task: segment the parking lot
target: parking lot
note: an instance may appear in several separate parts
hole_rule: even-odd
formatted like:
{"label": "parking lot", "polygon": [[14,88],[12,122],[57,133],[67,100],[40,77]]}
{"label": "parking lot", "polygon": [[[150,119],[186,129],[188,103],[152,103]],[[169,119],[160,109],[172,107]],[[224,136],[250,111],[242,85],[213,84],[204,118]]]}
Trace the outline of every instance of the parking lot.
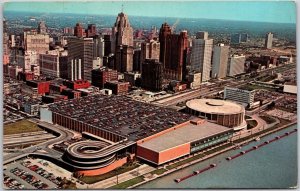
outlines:
{"label": "parking lot", "polygon": [[22,162],[16,162],[11,164],[4,170],[4,174],[5,174],[9,177],[14,179],[19,183],[23,185],[24,185],[24,189],[52,189],[59,188],[60,182],[61,184],[60,178],[56,179],[58,178],[52,173],[47,172],[46,170],[36,165],[31,164],[31,162],[20,161]]}

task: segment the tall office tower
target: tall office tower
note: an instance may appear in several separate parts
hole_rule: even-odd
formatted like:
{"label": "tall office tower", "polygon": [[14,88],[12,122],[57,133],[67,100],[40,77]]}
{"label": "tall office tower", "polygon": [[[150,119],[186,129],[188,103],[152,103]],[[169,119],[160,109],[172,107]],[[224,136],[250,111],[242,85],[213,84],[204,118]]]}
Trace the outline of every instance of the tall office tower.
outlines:
{"label": "tall office tower", "polygon": [[40,54],[39,57],[39,62],[40,70],[43,75],[48,77],[61,78],[67,78],[67,72],[68,74],[67,67],[67,62],[68,60],[67,51],[51,50],[52,51],[47,51],[46,54]]}
{"label": "tall office tower", "polygon": [[79,38],[73,37],[75,38],[69,38],[68,41],[68,63],[69,69],[68,67],[69,75],[69,79],[71,79],[71,68],[72,63],[74,64],[79,63],[79,60],[81,60],[81,75],[82,79],[91,81],[91,71],[93,70],[94,50],[94,42],[93,38]]}
{"label": "tall office tower", "polygon": [[105,45],[104,38],[100,36],[99,37],[95,37],[94,40],[94,54],[93,52],[94,57],[98,57],[102,59],[103,59],[103,58],[105,54],[104,49],[105,51]]}
{"label": "tall office tower", "polygon": [[104,35],[104,56],[110,56],[108,55],[112,53],[111,50],[111,43],[112,45],[111,39],[111,35]]}
{"label": "tall office tower", "polygon": [[36,51],[38,55],[39,54],[46,53],[49,49],[50,38],[48,34],[36,34],[38,33],[31,31],[27,31],[29,32],[24,32],[24,45],[25,51]]}
{"label": "tall office tower", "polygon": [[90,24],[89,23],[88,28],[86,31],[86,36],[89,37],[95,37],[96,35],[96,25],[94,24]]}
{"label": "tall office tower", "polygon": [[133,71],[137,71],[141,72],[141,66],[142,68],[141,63],[142,65],[141,58],[141,48],[136,48],[135,50],[134,48],[133,57]]}
{"label": "tall office tower", "polygon": [[247,42],[249,37],[250,36],[246,33],[242,33],[241,36],[241,42]]}
{"label": "tall office tower", "polygon": [[219,44],[215,46],[214,47],[213,52],[212,69],[212,78],[222,78],[226,77],[227,73],[228,58],[229,50],[229,46],[225,46],[224,44]]}
{"label": "tall office tower", "polygon": [[196,33],[196,38],[198,39],[202,39],[207,40],[208,38],[208,32],[204,31],[200,31]]}
{"label": "tall office tower", "polygon": [[119,72],[129,72],[133,71],[133,46],[123,45],[119,45],[121,46],[117,46],[115,54],[114,65],[114,69],[118,71]]}
{"label": "tall office tower", "polygon": [[160,56],[159,58],[160,62],[165,63],[166,52],[167,36],[171,35],[172,34],[171,27],[166,23],[162,24],[162,25],[160,29],[159,35],[160,49]]}
{"label": "tall office tower", "polygon": [[230,58],[228,69],[228,76],[234,76],[239,74],[244,73],[245,68],[244,64],[246,59],[244,55],[232,55]]}
{"label": "tall office tower", "polygon": [[65,34],[74,35],[74,28],[72,27],[65,27],[63,30],[64,35]]}
{"label": "tall office tower", "polygon": [[[213,39],[208,39],[208,35],[202,35],[206,33],[205,32],[201,32],[198,34],[197,32],[196,39],[193,39],[192,44],[191,60],[190,73],[196,73],[200,72],[202,77],[202,82],[206,81],[210,79],[211,61],[213,45]],[[203,37],[202,39],[197,37]]]}
{"label": "tall office tower", "polygon": [[151,91],[160,91],[162,90],[163,76],[163,64],[156,59],[146,59],[143,64],[142,71],[142,87]]}
{"label": "tall office tower", "polygon": [[177,80],[181,81],[185,79],[186,73],[185,74],[186,68],[187,55],[188,47],[188,36],[187,31],[183,31],[179,33],[181,34],[173,34],[167,35],[166,42],[164,42],[165,44],[165,50],[163,50],[164,54],[163,56],[165,61],[164,62],[164,77],[167,79]]}
{"label": "tall office tower", "polygon": [[86,36],[85,30],[80,23],[77,23],[75,27],[74,28],[74,36],[81,37],[86,37]]}
{"label": "tall office tower", "polygon": [[46,34],[47,32],[47,28],[44,21],[40,21],[42,22],[39,22],[38,27],[38,33],[41,34]]}
{"label": "tall office tower", "polygon": [[237,33],[233,34],[232,33],[230,40],[231,44],[237,44],[241,43],[241,34]]}
{"label": "tall office tower", "polygon": [[273,35],[274,34],[270,32],[266,34],[265,41],[265,48],[267,49],[271,49],[272,47]]}
{"label": "tall office tower", "polygon": [[112,53],[115,53],[115,69],[120,72],[129,72],[133,70],[133,29],[130,25],[130,23],[128,19],[128,16],[122,12],[117,15],[116,21],[113,27],[112,28]]}
{"label": "tall office tower", "polygon": [[142,68],[142,64],[145,60],[146,59],[155,59],[159,60],[160,52],[160,42],[159,42],[155,39],[153,39],[147,42],[143,42],[141,45],[141,67],[139,68]]}

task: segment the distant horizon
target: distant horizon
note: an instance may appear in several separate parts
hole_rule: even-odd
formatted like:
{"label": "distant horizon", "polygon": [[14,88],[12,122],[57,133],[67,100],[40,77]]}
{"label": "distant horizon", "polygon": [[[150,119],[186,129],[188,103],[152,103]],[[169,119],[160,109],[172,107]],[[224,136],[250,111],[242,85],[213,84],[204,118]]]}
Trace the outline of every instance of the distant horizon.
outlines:
{"label": "distant horizon", "polygon": [[4,16],[7,11],[47,14],[67,14],[90,15],[102,15],[113,16],[123,11],[125,13],[130,16],[151,17],[169,18],[200,19],[222,20],[235,21],[262,22],[265,23],[277,23],[296,24],[296,9],[294,1],[213,1],[188,1],[184,2],[178,1],[128,1],[124,2],[118,1],[88,1],[84,2],[76,1],[73,2],[67,1],[56,2],[52,1],[46,2],[8,2],[4,3],[3,8]]}
{"label": "distant horizon", "polygon": [[[226,19],[214,18],[190,18],[184,17],[164,16],[166,17],[160,16],[151,16],[137,15],[133,15],[127,14],[124,10],[124,13],[130,17],[130,16],[137,17],[157,18],[161,18],[163,19],[167,18],[172,19],[196,19],[211,20],[230,21],[245,22],[262,23],[281,24],[291,24],[296,25],[296,23],[292,23],[282,22],[283,23],[275,22],[261,21],[243,20]],[[116,15],[112,14],[94,14],[74,13],[58,13],[52,12],[46,13],[31,11],[17,11],[13,10],[5,11],[4,9],[3,13],[3,17],[7,16],[4,14],[14,12],[22,13],[26,13],[30,14],[30,13],[43,15],[52,14],[57,14],[80,15],[93,16],[91,15],[102,16],[108,16],[117,17],[118,13]]]}

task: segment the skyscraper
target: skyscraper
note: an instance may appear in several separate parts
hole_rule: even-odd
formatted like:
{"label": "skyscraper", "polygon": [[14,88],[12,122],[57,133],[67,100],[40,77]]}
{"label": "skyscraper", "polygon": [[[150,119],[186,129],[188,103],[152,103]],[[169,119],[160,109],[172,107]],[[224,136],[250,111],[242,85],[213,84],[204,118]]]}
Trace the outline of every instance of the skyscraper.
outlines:
{"label": "skyscraper", "polygon": [[[147,42],[143,42],[141,45],[141,65],[145,60],[146,59],[154,59],[159,60],[160,52],[160,42],[159,42],[156,40],[153,39]],[[142,68],[142,67],[143,66],[139,67]]]}
{"label": "skyscraper", "polygon": [[75,27],[74,28],[74,36],[81,37],[86,37],[86,36],[85,30],[80,23],[77,23]]}
{"label": "skyscraper", "polygon": [[273,35],[274,34],[270,32],[266,34],[265,41],[265,48],[267,49],[271,49],[272,47]]}
{"label": "skyscraper", "polygon": [[159,58],[160,62],[165,63],[166,52],[165,54],[166,48],[167,36],[172,34],[171,27],[166,23],[162,24],[162,25],[160,29],[159,35],[160,49],[160,56]]}
{"label": "skyscraper", "polygon": [[112,52],[115,53],[115,69],[120,72],[125,72],[132,71],[133,69],[133,29],[130,25],[128,18],[128,16],[122,12],[117,15],[116,21],[113,27],[112,28]]}
{"label": "skyscraper", "polygon": [[232,33],[230,40],[231,44],[237,44],[241,43],[241,34],[237,33],[233,34]]}
{"label": "skyscraper", "polygon": [[142,87],[148,90],[155,91],[160,91],[162,90],[163,76],[163,64],[156,59],[146,59],[143,64],[142,71]]}
{"label": "skyscraper", "polygon": [[242,33],[241,36],[241,42],[243,43],[244,42],[248,42],[249,35],[246,33]]}
{"label": "skyscraper", "polygon": [[[77,63],[81,62],[81,75],[82,79],[91,81],[91,72],[93,68],[94,50],[94,46],[95,48],[94,42],[92,38],[69,38],[68,41],[68,66],[71,67],[72,62],[73,63]],[[70,67],[69,70],[69,77],[71,80],[71,69]],[[76,66],[73,67],[77,68]]]}
{"label": "skyscraper", "polygon": [[228,70],[228,76],[234,76],[240,74],[244,72],[245,68],[244,63],[245,65],[245,60],[246,60],[244,55],[232,55],[230,58],[230,60]]}
{"label": "skyscraper", "polygon": [[227,72],[228,58],[229,50],[229,46],[225,46],[224,44],[219,44],[215,46],[214,45],[213,53],[212,70],[212,78],[222,78],[226,77]]}
{"label": "skyscraper", "polygon": [[206,33],[202,32],[201,32],[196,35],[196,39],[193,39],[192,43],[191,62],[190,73],[196,73],[201,72],[202,80],[202,81],[206,81],[210,79],[211,61],[212,52],[213,46],[213,39],[208,39],[208,35],[203,35]]}
{"label": "skyscraper", "polygon": [[41,21],[38,26],[38,33],[41,34],[46,34],[47,32],[47,28],[44,21]]}
{"label": "skyscraper", "polygon": [[163,66],[164,64],[164,77],[167,79],[177,80],[181,81],[185,78],[187,50],[188,46],[188,36],[187,31],[183,31],[179,33],[181,34],[171,34],[167,35],[166,40],[167,41],[163,42],[165,45],[164,49],[162,50],[164,59]]}
{"label": "skyscraper", "polygon": [[86,36],[88,37],[92,37],[96,36],[96,25],[94,24],[90,24],[89,23],[88,28],[86,31]]}

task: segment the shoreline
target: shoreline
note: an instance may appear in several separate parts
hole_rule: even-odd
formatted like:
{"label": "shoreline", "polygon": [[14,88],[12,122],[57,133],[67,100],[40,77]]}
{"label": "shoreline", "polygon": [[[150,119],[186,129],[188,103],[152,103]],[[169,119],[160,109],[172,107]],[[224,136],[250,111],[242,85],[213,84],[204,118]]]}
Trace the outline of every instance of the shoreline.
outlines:
{"label": "shoreline", "polygon": [[[157,179],[178,171],[185,168],[195,164],[201,162],[218,155],[231,150],[237,146],[235,144],[224,149],[203,157],[190,162],[179,166],[173,169],[169,170],[168,170],[162,174],[158,175],[155,174],[153,178],[148,178],[142,182],[136,184],[126,188],[128,189],[135,188],[142,185]],[[263,133],[258,135],[260,136],[258,137],[264,137],[271,134],[279,131],[289,127],[298,123],[295,121],[284,125],[271,130]],[[253,139],[255,138],[251,137],[250,138],[243,141],[238,144],[242,145],[247,144],[255,140]],[[237,141],[239,140],[234,140]],[[166,168],[161,168],[164,169]]]}

